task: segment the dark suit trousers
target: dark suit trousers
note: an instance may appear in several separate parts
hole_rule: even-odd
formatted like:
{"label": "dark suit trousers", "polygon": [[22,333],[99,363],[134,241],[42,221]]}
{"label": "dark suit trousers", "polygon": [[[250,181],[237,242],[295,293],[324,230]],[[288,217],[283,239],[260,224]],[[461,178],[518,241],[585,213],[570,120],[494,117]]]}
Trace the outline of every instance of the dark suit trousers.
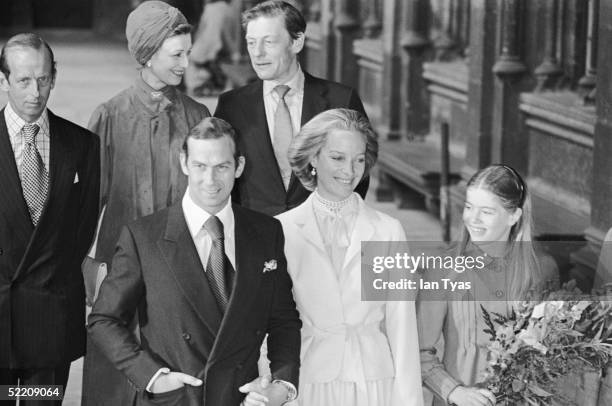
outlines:
{"label": "dark suit trousers", "polygon": [[[15,369],[8,369],[0,368],[0,384],[5,385],[37,385],[62,385],[64,389],[64,394],[68,378],[70,367],[70,363],[54,368]],[[51,401],[49,400],[20,400],[19,406],[61,406],[62,400]],[[0,406],[11,406],[16,405],[16,400],[0,400]]]}

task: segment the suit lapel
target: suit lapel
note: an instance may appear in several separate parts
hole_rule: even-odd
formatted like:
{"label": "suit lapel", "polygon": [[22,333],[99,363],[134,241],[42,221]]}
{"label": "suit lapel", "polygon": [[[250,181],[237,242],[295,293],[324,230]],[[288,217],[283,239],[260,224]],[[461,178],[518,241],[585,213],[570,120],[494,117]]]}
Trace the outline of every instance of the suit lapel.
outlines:
{"label": "suit lapel", "polygon": [[158,245],[183,294],[203,323],[215,337],[221,322],[221,315],[209,285],[206,279],[200,259],[184,218],[180,202],[169,208],[166,231],[163,237],[158,241]]}
{"label": "suit lapel", "polygon": [[229,303],[221,324],[209,361],[208,366],[212,365],[217,360],[227,344],[231,342],[231,338],[240,334],[239,330],[243,325],[243,321],[252,305],[260,286],[263,267],[263,261],[260,269],[257,260],[261,251],[260,246],[262,239],[249,221],[248,217],[239,206],[233,205],[234,216],[235,220],[234,234],[236,246],[236,272],[235,281]]}
{"label": "suit lapel", "polygon": [[6,218],[6,221],[15,227],[12,231],[18,239],[27,241],[30,237],[32,233],[33,227],[23,194],[21,183],[13,149],[9,139],[9,135],[4,116],[4,108],[0,112],[0,172],[3,176],[0,176],[0,199],[2,211],[6,213],[17,213],[17,218]]}
{"label": "suit lapel", "polygon": [[305,77],[303,102],[301,120],[301,127],[316,115],[329,109],[329,102],[326,97],[327,89],[322,83],[312,76],[305,72],[304,73]]}
{"label": "suit lapel", "polygon": [[295,212],[294,222],[302,231],[301,235],[315,248],[320,251],[320,253],[324,258],[328,258],[321,235],[312,206],[312,200],[315,196],[311,193],[306,201],[295,209],[294,214]]}
{"label": "suit lapel", "polygon": [[250,122],[249,125],[252,129],[247,136],[253,138],[242,142],[249,143],[253,148],[248,149],[249,151],[253,150],[257,153],[247,158],[247,167],[249,164],[249,160],[257,161],[257,165],[263,165],[267,166],[266,173],[268,173],[272,179],[271,184],[272,182],[278,186],[284,191],[284,186],[272,144],[268,125],[263,96],[263,82],[259,80],[253,84],[244,100],[243,109],[244,117],[249,117]]}
{"label": "suit lapel", "polygon": [[[315,116],[320,113],[329,109],[329,102],[326,97],[327,89],[322,83],[312,76],[305,72],[304,73],[304,93],[300,125],[300,129],[302,127]],[[296,188],[300,186],[300,182],[294,174],[292,174],[290,183],[287,189],[287,193],[290,194],[294,192]]]}
{"label": "suit lapel", "polygon": [[72,139],[64,133],[65,131],[58,119],[52,112],[48,110],[49,125],[51,142],[50,144],[49,191],[46,202],[39,225],[43,222],[49,207],[49,202],[53,202],[60,201],[67,196],[74,181],[76,171],[75,146],[71,143]]}

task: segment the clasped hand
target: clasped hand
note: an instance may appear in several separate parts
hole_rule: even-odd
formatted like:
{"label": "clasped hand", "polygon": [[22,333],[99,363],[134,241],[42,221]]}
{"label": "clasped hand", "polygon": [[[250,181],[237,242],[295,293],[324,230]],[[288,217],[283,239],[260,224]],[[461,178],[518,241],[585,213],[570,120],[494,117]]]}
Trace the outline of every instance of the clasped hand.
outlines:
{"label": "clasped hand", "polygon": [[239,391],[247,394],[241,406],[278,406],[282,405],[286,402],[288,393],[286,388],[280,384],[271,384],[271,378],[268,374],[268,376],[259,377],[252,381],[240,387]]}

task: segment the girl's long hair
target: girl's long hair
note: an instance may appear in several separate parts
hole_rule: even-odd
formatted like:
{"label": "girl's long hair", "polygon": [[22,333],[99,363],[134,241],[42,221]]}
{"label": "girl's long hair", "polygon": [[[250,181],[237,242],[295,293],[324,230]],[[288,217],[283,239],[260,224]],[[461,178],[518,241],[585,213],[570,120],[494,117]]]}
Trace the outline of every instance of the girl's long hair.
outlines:
{"label": "girl's long hair", "polygon": [[[545,281],[532,241],[533,224],[532,219],[532,204],[530,195],[526,184],[516,170],[506,165],[491,165],[480,170],[474,174],[467,184],[467,188],[473,187],[487,190],[499,198],[504,208],[512,213],[517,209],[522,209],[522,213],[518,220],[511,228],[506,249],[505,264],[509,278],[509,291],[507,297],[516,300],[522,300],[527,299],[531,289],[535,289]],[[461,233],[459,251],[464,252],[470,240],[469,232],[464,224]]]}

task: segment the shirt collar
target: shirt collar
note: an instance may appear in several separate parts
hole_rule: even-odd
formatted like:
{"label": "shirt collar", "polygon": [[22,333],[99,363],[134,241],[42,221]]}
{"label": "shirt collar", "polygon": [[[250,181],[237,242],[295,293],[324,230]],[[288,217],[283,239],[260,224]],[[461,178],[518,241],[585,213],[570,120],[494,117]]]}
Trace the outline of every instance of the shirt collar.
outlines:
{"label": "shirt collar", "polygon": [[[210,213],[203,209],[194,202],[190,195],[190,190],[188,186],[182,200],[182,206],[188,228],[193,239],[198,234],[202,227],[211,215]],[[224,227],[224,237],[227,239],[233,237],[234,221],[234,216],[231,204],[231,196],[227,203],[219,212],[215,214],[221,221]]]}
{"label": "shirt collar", "polygon": [[305,77],[300,65],[298,63],[298,68],[296,72],[290,79],[283,83],[273,80],[264,80],[263,85],[264,95],[268,95],[273,92],[274,88],[279,85],[286,85],[290,87],[289,93],[291,94],[295,92],[302,92],[304,88]]}
{"label": "shirt collar", "polygon": [[[10,102],[8,102],[5,108],[4,114],[5,116],[5,121],[9,130],[9,136],[14,137],[19,136],[21,130],[26,123],[13,109]],[[46,106],[42,113],[38,118],[38,119],[29,124],[34,124],[38,125],[40,129],[37,135],[41,135],[49,139],[49,122],[47,109]]]}
{"label": "shirt collar", "polygon": [[166,86],[160,90],[155,90],[144,81],[140,73],[139,73],[135,83],[136,93],[141,101],[145,104],[146,107],[155,112],[164,110],[174,102],[176,98],[176,89],[172,86]]}

